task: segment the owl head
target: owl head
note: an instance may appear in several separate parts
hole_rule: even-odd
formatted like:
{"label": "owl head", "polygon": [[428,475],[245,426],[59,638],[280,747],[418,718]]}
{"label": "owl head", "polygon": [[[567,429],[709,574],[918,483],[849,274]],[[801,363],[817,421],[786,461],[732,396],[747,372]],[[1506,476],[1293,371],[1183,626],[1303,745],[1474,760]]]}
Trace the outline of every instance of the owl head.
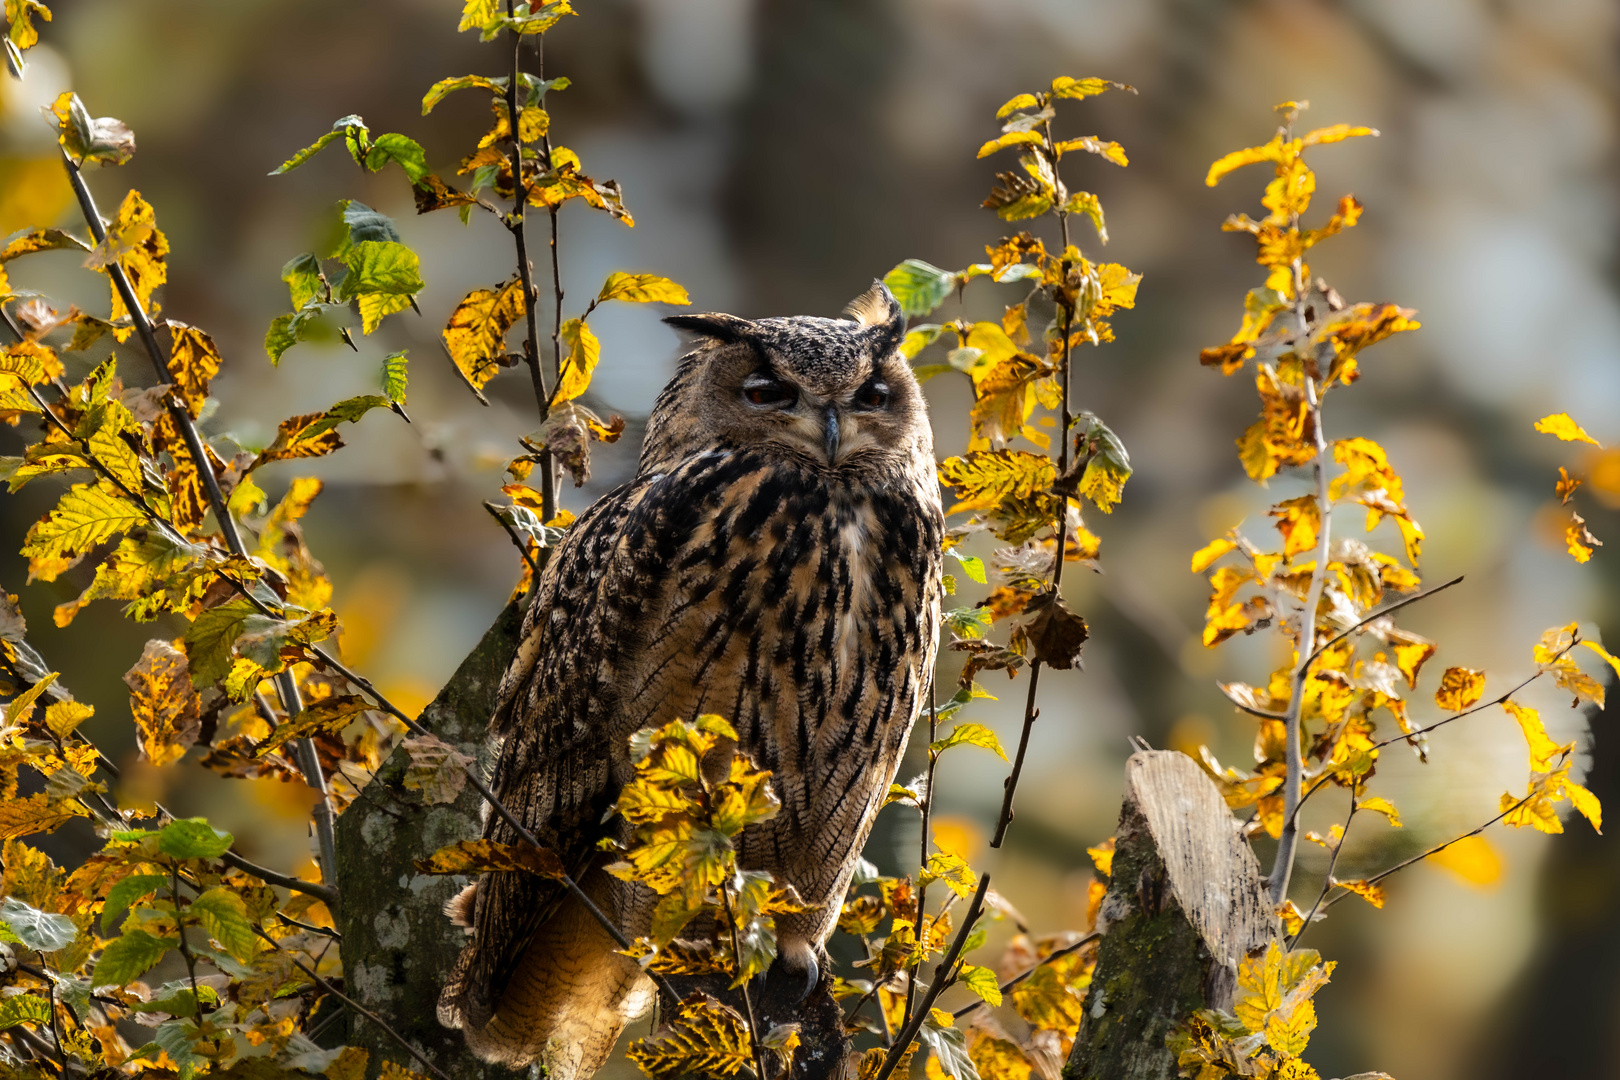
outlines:
{"label": "owl head", "polygon": [[752,320],[716,313],[671,316],[665,322],[701,336],[697,348],[682,359],[676,375],[655,404],[642,457],[642,468],[667,469],[675,459],[706,450],[745,447],[777,453],[813,468],[864,471],[914,460],[919,452],[931,462],[931,438],[921,389],[898,347],[904,332],[904,313],[886,285],[878,283],[848,306],[844,320],[804,316]]}

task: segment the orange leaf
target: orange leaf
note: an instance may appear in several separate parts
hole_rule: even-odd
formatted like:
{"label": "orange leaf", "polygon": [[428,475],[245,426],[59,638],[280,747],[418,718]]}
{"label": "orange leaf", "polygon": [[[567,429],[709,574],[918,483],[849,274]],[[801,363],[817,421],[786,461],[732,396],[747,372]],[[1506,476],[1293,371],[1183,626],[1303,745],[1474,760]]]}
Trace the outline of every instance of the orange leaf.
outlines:
{"label": "orange leaf", "polygon": [[1460,712],[1474,705],[1481,697],[1485,683],[1485,674],[1481,671],[1460,667],[1450,667],[1443,674],[1441,684],[1435,695],[1435,699],[1438,706],[1449,711]]}

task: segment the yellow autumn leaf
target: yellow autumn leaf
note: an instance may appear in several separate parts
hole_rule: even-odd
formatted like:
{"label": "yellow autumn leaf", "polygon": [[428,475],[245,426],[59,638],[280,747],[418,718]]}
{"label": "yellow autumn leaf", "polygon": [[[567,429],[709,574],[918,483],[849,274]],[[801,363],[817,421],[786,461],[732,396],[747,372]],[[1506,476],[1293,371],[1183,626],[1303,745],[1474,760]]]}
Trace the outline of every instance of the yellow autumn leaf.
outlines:
{"label": "yellow autumn leaf", "polygon": [[1284,539],[1284,556],[1289,557],[1315,549],[1321,524],[1321,517],[1319,505],[1315,496],[1307,495],[1279,502],[1268,511],[1268,515],[1278,519],[1275,524]]}
{"label": "yellow autumn leaf", "polygon": [[1086,849],[1087,854],[1090,858],[1098,875],[1108,878],[1111,874],[1112,865],[1117,839],[1112,837],[1100,844]]}
{"label": "yellow autumn leaf", "polygon": [[1119,143],[1105,140],[1092,136],[1083,136],[1058,143],[1055,148],[1060,157],[1064,154],[1078,150],[1096,154],[1113,163],[1122,167],[1129,165],[1128,157]]}
{"label": "yellow autumn leaf", "polygon": [[1497,884],[1502,879],[1503,863],[1501,856],[1483,836],[1470,836],[1461,839],[1429,857],[1428,861],[1449,871],[1469,885],[1482,888]]}
{"label": "yellow autumn leaf", "polygon": [[1585,519],[1578,513],[1572,511],[1570,523],[1565,527],[1564,536],[1568,552],[1579,564],[1589,562],[1596,548],[1603,545],[1586,527]]}
{"label": "yellow autumn leaf", "polygon": [[[122,265],[138,302],[149,315],[155,313],[149,299],[155,289],[167,281],[166,258],[169,251],[168,240],[155,224],[155,212],[138,191],[129,190],[112,222],[108,223],[106,241],[95,249],[88,258],[87,265],[104,272],[114,262]],[[114,322],[130,314],[117,287],[113,285],[110,320]]]}
{"label": "yellow autumn leaf", "polygon": [[1378,130],[1363,126],[1354,126],[1341,123],[1308,132],[1301,140],[1303,147],[1330,144],[1354,137],[1371,136],[1375,137],[1380,134]]}
{"label": "yellow autumn leaf", "polygon": [[1617,676],[1620,676],[1620,659],[1611,654],[1602,646],[1594,641],[1582,639],[1579,644],[1593,651],[1611,666],[1615,671]]}
{"label": "yellow autumn leaf", "polygon": [[1587,433],[1566,413],[1550,414],[1535,422],[1534,429],[1538,432],[1552,435],[1563,441],[1580,441],[1601,447],[1601,444]]}
{"label": "yellow autumn leaf", "polygon": [[1346,880],[1329,878],[1331,885],[1342,888],[1351,893],[1358,896],[1376,908],[1383,908],[1386,898],[1384,889],[1381,884],[1358,879]]}
{"label": "yellow autumn leaf", "polygon": [[1016,110],[1037,107],[1039,103],[1034,95],[1026,92],[1017,95],[1010,99],[999,108],[996,113],[996,119],[1003,119]]}
{"label": "yellow autumn leaf", "polygon": [[211,379],[218,374],[223,360],[211,336],[204,331],[184,323],[170,320],[165,323],[170,335],[170,346],[167,367],[176,393],[186,405],[193,418],[198,416],[207,398]]}
{"label": "yellow autumn leaf", "polygon": [[1384,815],[1392,827],[1401,827],[1401,822],[1398,811],[1388,799],[1376,796],[1360,799],[1357,803],[1357,811],[1374,812]]}
{"label": "yellow autumn leaf", "polygon": [[1520,705],[1510,699],[1503,702],[1502,706],[1518,723],[1524,735],[1530,754],[1529,766],[1532,772],[1546,772],[1551,767],[1553,759],[1569,747],[1556,744],[1548,735],[1537,711]]}
{"label": "yellow autumn leaf", "polygon": [[9,839],[50,832],[76,817],[86,817],[90,813],[76,800],[53,800],[42,792],[23,799],[15,798],[0,800],[0,839]]}
{"label": "yellow autumn leaf", "polygon": [[1008,147],[1019,146],[1040,145],[1043,141],[1043,137],[1039,132],[1029,131],[1015,131],[1006,133],[993,140],[988,141],[981,146],[976,156],[981,159]]}
{"label": "yellow autumn leaf", "polygon": [[673,1016],[666,1018],[655,1035],[633,1040],[626,1049],[626,1056],[652,1080],[673,1080],[688,1076],[718,1077],[727,1080],[753,1071],[754,1064],[746,1020],[732,1008],[704,994],[695,994],[680,1003]]}
{"label": "yellow autumn leaf", "polygon": [[495,289],[475,289],[468,293],[452,314],[440,337],[457,369],[481,398],[483,386],[508,362],[505,341],[507,334],[526,312],[521,283],[515,279]]}
{"label": "yellow autumn leaf", "polygon": [[1191,571],[1195,573],[1202,573],[1219,558],[1229,552],[1236,549],[1237,545],[1234,541],[1223,537],[1212,541],[1193,554],[1191,565]]}
{"label": "yellow autumn leaf", "polygon": [[614,272],[609,274],[598,295],[597,301],[619,300],[630,302],[658,302],[688,306],[691,302],[687,290],[669,278],[654,274],[636,274],[621,272]]}
{"label": "yellow autumn leaf", "polygon": [[560,337],[568,350],[563,362],[561,377],[552,399],[554,406],[581,396],[589,387],[592,373],[600,358],[600,342],[582,319],[568,319],[561,328]]}
{"label": "yellow autumn leaf", "polygon": [[154,639],[147,642],[140,661],[123,676],[131,692],[130,705],[136,728],[141,756],[157,767],[179,760],[196,741],[200,732],[200,698],[188,671],[186,655],[165,640]]}
{"label": "yellow autumn leaf", "polygon": [[1274,162],[1281,161],[1283,154],[1283,141],[1280,134],[1265,144],[1228,153],[1212,164],[1206,175],[1206,186],[1215,187],[1221,179],[1236,169],[1250,164],[1268,161]]}
{"label": "yellow autumn leaf", "polygon": [[947,513],[988,509],[1008,498],[1026,498],[1038,492],[1048,490],[1056,478],[1055,465],[1049,457],[1022,451],[982,450],[941,461],[938,470],[941,482],[954,490],[959,501]]}
{"label": "yellow autumn leaf", "polygon": [[1481,697],[1485,683],[1485,673],[1478,670],[1459,667],[1449,667],[1443,674],[1440,686],[1435,695],[1435,701],[1440,708],[1455,712],[1460,712],[1474,705]]}

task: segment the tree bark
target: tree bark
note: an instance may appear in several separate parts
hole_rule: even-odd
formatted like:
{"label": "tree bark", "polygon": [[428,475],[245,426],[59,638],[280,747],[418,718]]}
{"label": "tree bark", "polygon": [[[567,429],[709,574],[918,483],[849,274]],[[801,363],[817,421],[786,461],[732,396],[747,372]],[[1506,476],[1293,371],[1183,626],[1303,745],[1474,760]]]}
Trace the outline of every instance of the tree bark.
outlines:
{"label": "tree bark", "polygon": [[1231,1010],[1238,964],[1244,956],[1266,948],[1279,929],[1257,861],[1215,786],[1188,756],[1175,752],[1150,751],[1133,754],[1126,767],[1126,790],[1108,890],[1098,921],[1104,931],[1082,1023],[1064,1072],[1066,1080],[1171,1080],[1179,1075],[1174,1055],[1166,1046],[1166,1037],[1193,1012],[1204,1007]]}
{"label": "tree bark", "polygon": [[[422,875],[415,870],[414,861],[449,843],[482,835],[482,799],[469,784],[451,804],[430,805],[402,783],[409,756],[398,747],[337,822],[338,883],[342,896],[341,930],[346,993],[379,1015],[455,1080],[496,1080],[521,1074],[481,1062],[467,1051],[461,1033],[440,1027],[436,1014],[438,994],[465,941],[463,930],[452,925],[443,912],[443,904],[469,883],[467,877]],[[422,724],[463,753],[486,758],[487,727],[500,680],[517,648],[524,608],[516,602],[505,609],[422,715]],[[384,1059],[421,1072],[421,1066],[386,1033],[365,1018],[351,1015],[348,1043],[371,1051],[369,1076],[376,1077]]]}

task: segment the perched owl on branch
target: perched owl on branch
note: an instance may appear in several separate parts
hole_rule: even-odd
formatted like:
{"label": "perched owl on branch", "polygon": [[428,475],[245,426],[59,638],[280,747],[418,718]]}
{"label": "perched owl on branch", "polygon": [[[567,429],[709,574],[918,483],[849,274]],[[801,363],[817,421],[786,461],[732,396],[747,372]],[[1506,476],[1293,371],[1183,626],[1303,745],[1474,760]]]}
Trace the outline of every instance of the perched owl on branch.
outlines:
{"label": "perched owl on branch", "polygon": [[[743,749],[773,774],[782,812],[741,834],[740,867],[767,870],[816,909],[778,918],[779,966],[812,987],[856,860],[891,782],[931,679],[940,614],[942,514],[925,401],[899,346],[904,326],[899,304],[877,283],[838,320],[808,317],[749,320],[722,314],[676,316],[666,321],[701,336],[655,404],[636,476],[594,504],[569,530],[540,577],[518,653],[501,686],[491,734],[504,740],[492,780],[497,795],[571,868],[584,890],[631,937],[644,933],[657,899],[648,888],[607,875],[597,841],[622,825],[603,818],[633,771],[627,739],[637,729],[718,712],[735,726]],[[439,1016],[487,1060],[517,1066],[541,1061],[553,1078],[587,1076],[603,1063],[624,1026],[649,1005],[655,988],[582,907],[554,882],[521,873],[486,873],[451,905],[471,937],[440,997]],[[507,823],[490,814],[484,835],[508,843],[517,840]]]}

